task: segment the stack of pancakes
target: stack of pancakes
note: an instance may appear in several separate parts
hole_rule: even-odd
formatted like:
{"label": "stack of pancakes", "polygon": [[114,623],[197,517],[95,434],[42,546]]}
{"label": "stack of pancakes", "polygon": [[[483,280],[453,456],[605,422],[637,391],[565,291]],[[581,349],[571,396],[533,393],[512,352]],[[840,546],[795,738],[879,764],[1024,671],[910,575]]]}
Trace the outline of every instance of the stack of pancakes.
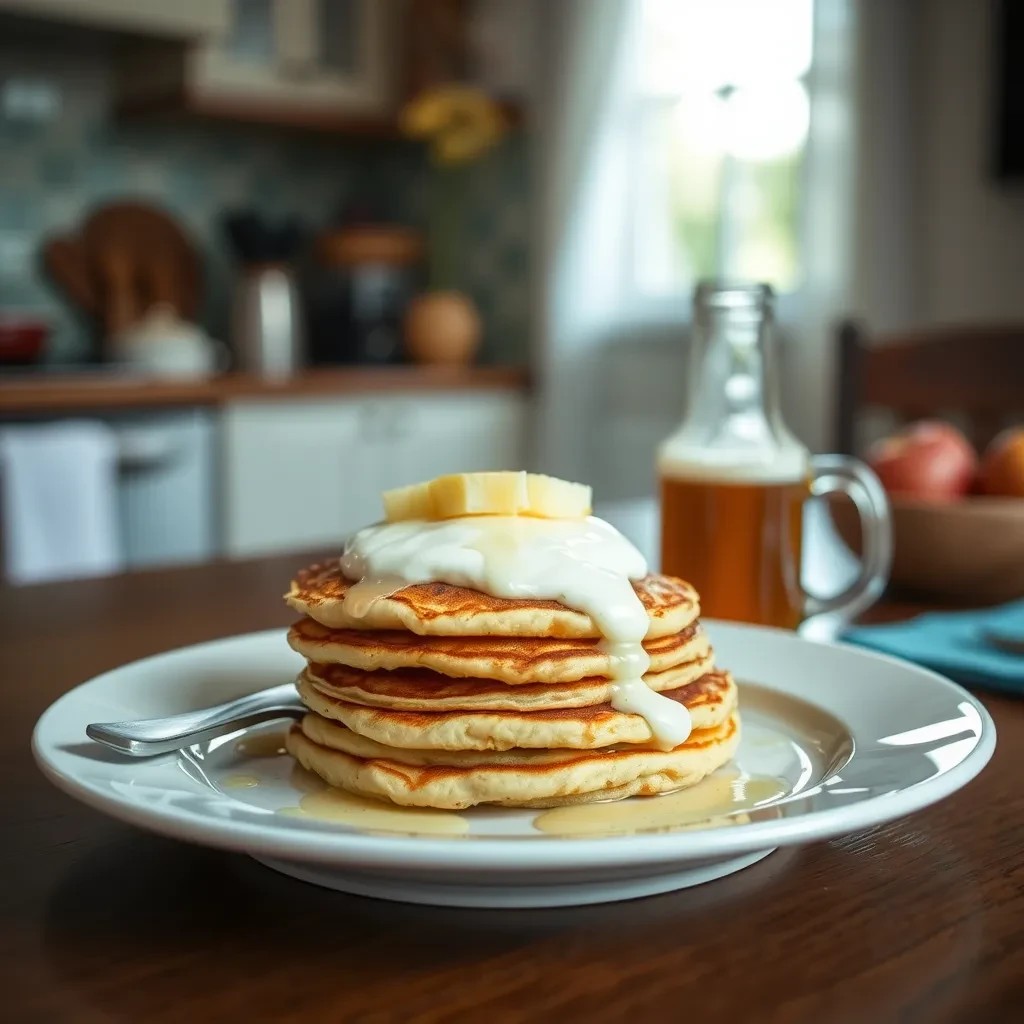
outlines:
{"label": "stack of pancakes", "polygon": [[674,578],[651,574],[633,585],[651,620],[645,647],[652,660],[646,684],[688,708],[694,729],[686,742],[670,751],[658,750],[645,718],[612,709],[611,663],[591,618],[553,601],[505,599],[442,583],[411,585],[358,609],[344,599],[356,584],[344,577],[336,563],[301,571],[285,599],[305,616],[290,629],[289,644],[309,661],[298,680],[299,694],[311,712],[288,734],[287,749],[302,765],[338,788],[404,805],[457,809],[479,804],[544,807],[662,793],[692,785],[733,756],[739,737],[736,687],[728,673],[715,670],[710,645],[700,625],[698,596],[690,585]]}

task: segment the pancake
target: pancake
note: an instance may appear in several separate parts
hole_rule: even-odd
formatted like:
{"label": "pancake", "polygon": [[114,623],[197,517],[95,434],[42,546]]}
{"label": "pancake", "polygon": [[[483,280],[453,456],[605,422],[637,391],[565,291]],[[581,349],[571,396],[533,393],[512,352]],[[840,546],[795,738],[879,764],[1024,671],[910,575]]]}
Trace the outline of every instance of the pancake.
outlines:
{"label": "pancake", "polygon": [[[343,665],[312,663],[304,670],[303,678],[324,696],[362,705],[412,711],[464,710],[523,711],[590,706],[610,702],[613,693],[611,680],[601,677],[590,677],[558,684],[518,684],[513,686],[496,680],[477,678],[453,678],[422,668],[369,672]],[[713,669],[713,656],[709,651],[661,672],[650,672],[643,678],[650,688],[659,692],[691,683]]]}
{"label": "pancake", "polygon": [[[471,589],[442,583],[430,583],[406,586],[390,596],[374,601],[363,617],[355,618],[344,609],[344,597],[355,584],[343,576],[337,562],[314,565],[297,573],[284,600],[293,608],[332,629],[406,630],[421,635],[468,637],[487,636],[569,637],[600,638],[601,633],[589,616],[554,601],[525,600],[498,598]],[[676,635],[699,618],[699,600],[693,587],[678,578],[650,574],[632,584],[649,617],[648,638]]]}
{"label": "pancake", "polygon": [[588,752],[568,750],[445,753],[443,762],[435,752],[397,749],[376,743],[315,715],[307,715],[286,737],[287,750],[298,762],[334,787],[407,806],[463,809],[477,804],[540,807],[653,795],[693,785],[731,758],[739,742],[739,718],[733,712],[717,727],[694,732],[684,744],[667,753],[647,748]]}
{"label": "pancake", "polygon": [[[425,637],[406,631],[382,630],[332,630],[307,617],[294,624],[287,635],[290,646],[311,662],[343,665],[366,671],[424,669],[449,677],[497,680],[508,685],[551,684],[612,675],[612,659],[602,648],[602,640],[591,638],[471,637]],[[677,633],[646,640],[644,647],[651,659],[650,672],[660,672],[710,654],[709,639],[696,622]]]}
{"label": "pancake", "polygon": [[[365,706],[328,697],[303,676],[296,683],[301,700],[317,715],[340,722],[359,735],[391,747],[459,751],[500,751],[515,748],[551,748],[592,749],[621,744],[649,744],[654,737],[647,720],[639,715],[616,711],[607,703],[582,707],[508,711],[450,711],[424,712]],[[662,695],[689,708],[694,730],[716,727],[732,713],[737,701],[737,688],[727,672],[712,672],[687,685],[664,691]]]}

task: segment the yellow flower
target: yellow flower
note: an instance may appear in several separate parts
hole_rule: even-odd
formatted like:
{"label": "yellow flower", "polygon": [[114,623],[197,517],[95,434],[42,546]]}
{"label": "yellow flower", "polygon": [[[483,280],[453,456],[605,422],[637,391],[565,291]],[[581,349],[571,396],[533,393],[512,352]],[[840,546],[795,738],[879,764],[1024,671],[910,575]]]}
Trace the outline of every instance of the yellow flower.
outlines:
{"label": "yellow flower", "polygon": [[498,143],[507,131],[506,119],[499,106],[483,91],[471,87],[458,85],[444,85],[424,91],[409,102],[400,114],[400,129],[408,136],[429,141],[433,160],[444,165],[457,165],[471,162]]}

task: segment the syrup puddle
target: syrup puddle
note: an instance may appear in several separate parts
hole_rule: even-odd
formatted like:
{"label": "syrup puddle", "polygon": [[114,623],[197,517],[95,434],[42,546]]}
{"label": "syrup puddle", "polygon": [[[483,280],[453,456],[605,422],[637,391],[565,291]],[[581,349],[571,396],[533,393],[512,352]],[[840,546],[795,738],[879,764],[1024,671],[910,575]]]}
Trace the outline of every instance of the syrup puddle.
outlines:
{"label": "syrup puddle", "polygon": [[286,729],[260,732],[239,741],[235,744],[234,751],[238,756],[250,758],[272,757],[286,754],[285,743]]}
{"label": "syrup puddle", "polygon": [[770,776],[749,776],[733,770],[710,776],[691,788],[660,796],[630,799],[626,801],[588,804],[557,808],[542,812],[534,820],[533,827],[548,834],[562,836],[619,835],[644,832],[663,832],[698,828],[721,827],[749,822],[749,811],[789,793],[793,787],[786,780]]}
{"label": "syrup puddle", "polygon": [[463,835],[469,832],[469,821],[459,814],[438,810],[391,806],[379,801],[324,786],[320,790],[303,795],[298,807],[284,807],[277,812],[283,815],[346,824],[364,831],[387,831],[408,834]]}
{"label": "syrup puddle", "polygon": [[242,774],[233,774],[224,779],[223,785],[225,789],[242,789],[253,788],[260,785],[260,781],[258,777],[252,775]]}
{"label": "syrup puddle", "polygon": [[303,794],[310,794],[317,793],[327,788],[327,784],[319,777],[296,762],[293,764],[289,779],[289,783],[292,788]]}

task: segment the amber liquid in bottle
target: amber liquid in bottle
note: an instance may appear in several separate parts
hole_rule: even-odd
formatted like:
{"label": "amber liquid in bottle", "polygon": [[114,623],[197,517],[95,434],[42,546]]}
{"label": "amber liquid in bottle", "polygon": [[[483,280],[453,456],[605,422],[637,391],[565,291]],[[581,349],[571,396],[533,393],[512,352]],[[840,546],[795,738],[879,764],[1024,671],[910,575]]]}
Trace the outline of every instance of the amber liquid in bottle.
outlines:
{"label": "amber liquid in bottle", "polygon": [[660,483],[662,519],[661,526],[661,567],[663,572],[685,578],[697,588],[701,599],[702,615],[793,629],[801,622],[804,599],[798,583],[802,552],[802,515],[809,488],[806,480],[767,483],[689,478],[662,473]]}
{"label": "amber liquid in bottle", "polygon": [[777,363],[771,333],[772,293],[765,285],[699,285],[694,300],[694,332],[689,383],[689,411],[682,425],[658,450],[661,510],[661,571],[689,580],[700,593],[702,615],[793,629],[802,621],[805,599],[800,586],[803,506],[809,494],[809,454],[782,423],[777,396]]}

